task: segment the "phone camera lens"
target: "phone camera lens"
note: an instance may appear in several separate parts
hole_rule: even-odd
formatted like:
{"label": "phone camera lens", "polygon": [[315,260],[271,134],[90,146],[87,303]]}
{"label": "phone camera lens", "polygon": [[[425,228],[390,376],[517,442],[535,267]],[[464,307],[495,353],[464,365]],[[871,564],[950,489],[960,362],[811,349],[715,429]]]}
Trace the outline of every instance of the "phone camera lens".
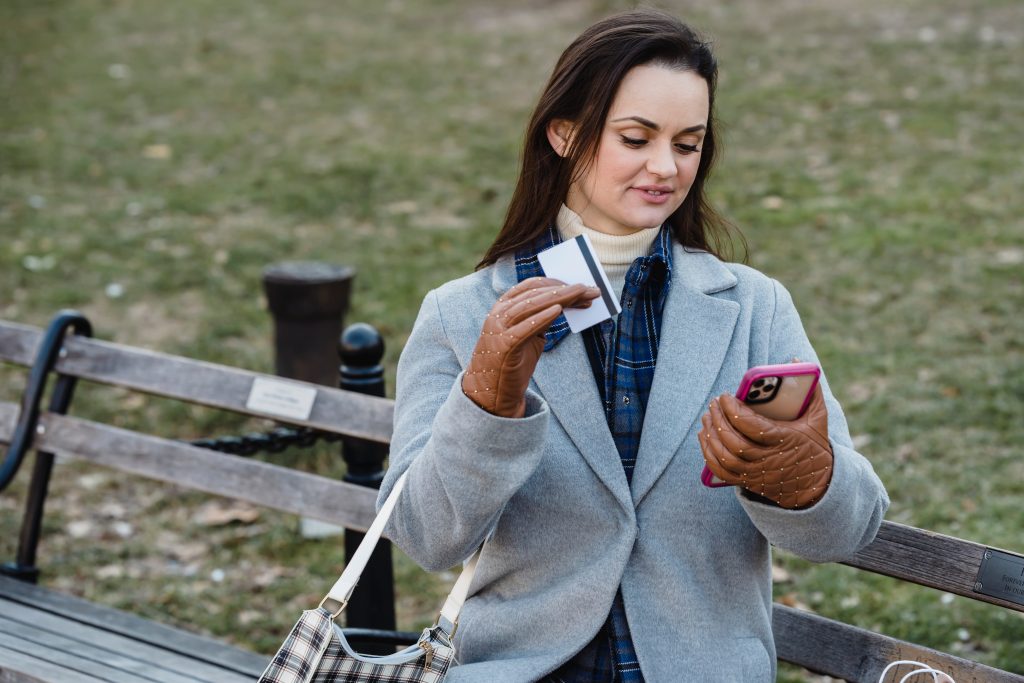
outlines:
{"label": "phone camera lens", "polygon": [[758,379],[756,380],[755,380],[752,386],[757,388],[761,387],[765,383],[765,379]]}

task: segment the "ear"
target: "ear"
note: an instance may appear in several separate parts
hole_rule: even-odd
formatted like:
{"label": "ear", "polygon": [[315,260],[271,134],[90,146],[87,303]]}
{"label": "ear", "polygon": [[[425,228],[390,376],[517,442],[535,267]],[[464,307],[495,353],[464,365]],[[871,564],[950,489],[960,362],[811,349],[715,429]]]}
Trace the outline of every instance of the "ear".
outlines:
{"label": "ear", "polygon": [[564,119],[553,119],[547,126],[546,132],[548,140],[556,154],[562,157],[565,157],[574,136],[575,131],[573,123]]}

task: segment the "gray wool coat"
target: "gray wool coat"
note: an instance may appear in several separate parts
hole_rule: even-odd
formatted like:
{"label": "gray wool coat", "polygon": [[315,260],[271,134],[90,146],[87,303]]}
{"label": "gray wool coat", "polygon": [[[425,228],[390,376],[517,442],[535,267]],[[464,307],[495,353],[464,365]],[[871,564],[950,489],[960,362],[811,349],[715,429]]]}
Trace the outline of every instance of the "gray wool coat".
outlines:
{"label": "gray wool coat", "polygon": [[620,584],[637,656],[646,680],[653,682],[758,682],[775,680],[776,659],[771,627],[771,544],[817,562],[846,558],[872,540],[888,506],[887,494],[868,461],[854,450],[842,410],[822,379],[835,460],[831,486],[813,507],[794,512],[750,500],[733,488],[708,489],[698,481],[704,463],[698,443],[700,419],[712,397],[735,390],[748,367],[798,359],[817,362],[789,294],[780,284],[753,269],[675,246],[672,281],[664,309],[658,358],[633,479],[629,486],[604,416],[581,336],[572,333],[541,357],[527,393],[527,415],[511,420],[482,411],[461,392],[461,379],[486,316],[498,296],[516,283],[515,265],[509,257],[427,294],[399,363],[390,467],[379,495],[382,503],[402,471],[410,474],[386,533],[414,560],[430,571],[459,565],[485,541],[477,573],[461,615],[456,644],[459,662],[446,680],[520,683],[542,678],[585,646],[605,622]]}

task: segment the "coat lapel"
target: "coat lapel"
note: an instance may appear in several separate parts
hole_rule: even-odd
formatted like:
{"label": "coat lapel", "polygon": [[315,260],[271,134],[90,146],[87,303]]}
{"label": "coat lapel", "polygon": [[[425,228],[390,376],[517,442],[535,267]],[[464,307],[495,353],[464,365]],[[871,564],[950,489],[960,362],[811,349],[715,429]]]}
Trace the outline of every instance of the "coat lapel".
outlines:
{"label": "coat lapel", "polygon": [[632,509],[633,505],[623,466],[609,428],[581,335],[569,334],[553,350],[543,353],[534,374],[534,380],[550,408],[585,460],[598,477],[626,509]]}
{"label": "coat lapel", "polygon": [[[734,275],[712,256],[703,252],[686,251],[676,244],[673,255],[673,281],[663,312],[657,362],[632,481],[632,500],[637,506],[666,468],[690,431],[699,427],[699,420],[711,398],[710,393],[727,353],[740,308],[738,303],[708,295],[732,287],[737,281]],[[692,476],[700,477],[699,468]]]}
{"label": "coat lapel", "polygon": [[[569,334],[555,348],[542,354],[533,378],[549,406],[589,466],[625,508],[630,509],[639,503],[664,471],[703,412],[728,349],[741,307],[736,302],[709,295],[734,287],[738,279],[713,256],[705,252],[687,250],[673,244],[673,280],[663,313],[658,358],[630,491],[616,446],[609,431],[581,335]],[[503,258],[495,266],[491,283],[498,296],[517,283],[513,259]]]}
{"label": "coat lapel", "polygon": [[[602,482],[625,508],[632,511],[633,505],[628,485],[619,455],[605,418],[600,399],[581,334],[569,334],[554,348],[542,354],[532,378],[549,407],[584,459]],[[496,264],[492,281],[495,292],[499,295],[516,284],[515,268],[510,259],[502,259]]]}

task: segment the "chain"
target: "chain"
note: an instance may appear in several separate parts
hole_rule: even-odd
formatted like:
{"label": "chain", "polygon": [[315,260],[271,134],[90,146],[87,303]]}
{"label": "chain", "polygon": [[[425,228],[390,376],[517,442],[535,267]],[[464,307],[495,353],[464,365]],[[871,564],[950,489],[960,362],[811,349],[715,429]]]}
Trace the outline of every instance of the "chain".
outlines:
{"label": "chain", "polygon": [[302,427],[298,428],[278,427],[266,432],[256,432],[238,436],[229,436],[188,441],[193,446],[241,456],[251,456],[261,452],[278,453],[290,447],[308,448],[322,440],[331,444],[341,440],[343,435]]}

